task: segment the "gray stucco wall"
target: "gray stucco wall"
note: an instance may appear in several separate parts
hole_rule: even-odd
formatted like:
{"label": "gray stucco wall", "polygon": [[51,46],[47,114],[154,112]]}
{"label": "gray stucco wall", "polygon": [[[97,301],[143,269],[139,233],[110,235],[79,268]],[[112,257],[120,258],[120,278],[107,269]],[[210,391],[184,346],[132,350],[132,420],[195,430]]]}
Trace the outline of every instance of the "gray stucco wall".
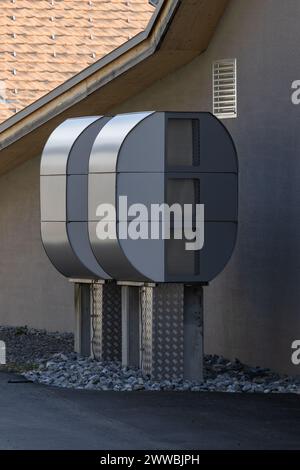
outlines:
{"label": "gray stucco wall", "polygon": [[[293,366],[290,361],[292,340],[300,338],[300,145],[300,108],[291,104],[291,82],[300,78],[300,58],[298,47],[300,36],[300,0],[232,0],[223,17],[207,51],[188,65],[112,111],[119,112],[150,109],[212,111],[211,67],[213,60],[236,57],[238,69],[238,118],[223,121],[234,137],[238,149],[240,164],[240,222],[238,242],[233,258],[225,270],[205,291],[205,352],[223,354],[230,358],[236,357],[250,364],[268,366],[279,371],[300,374],[299,366]],[[51,330],[73,330],[73,288],[50,264],[41,245],[39,231],[39,160],[35,159],[0,178],[0,284],[0,324],[28,325]]]}
{"label": "gray stucco wall", "polygon": [[187,66],[151,87],[138,96],[114,110],[120,112],[146,109],[212,111],[211,67],[214,60],[237,57],[238,79],[238,118],[224,120],[236,143],[240,162],[240,221],[238,243],[233,257],[226,269],[205,291],[205,346],[207,352],[222,354],[230,358],[238,358],[253,365],[261,365],[271,367],[279,371],[300,374],[300,367],[291,364],[291,344],[294,339],[300,339],[300,113],[300,108],[291,104],[291,82],[300,78],[300,58],[298,45],[300,40],[300,0],[232,0],[223,17],[207,51]]}
{"label": "gray stucco wall", "polygon": [[1,203],[0,220],[0,324],[17,326],[26,325],[51,331],[73,331],[74,327],[73,286],[54,269],[48,259],[43,249],[40,238],[39,178],[39,158],[35,158],[13,171],[6,174],[0,178],[0,199]]}

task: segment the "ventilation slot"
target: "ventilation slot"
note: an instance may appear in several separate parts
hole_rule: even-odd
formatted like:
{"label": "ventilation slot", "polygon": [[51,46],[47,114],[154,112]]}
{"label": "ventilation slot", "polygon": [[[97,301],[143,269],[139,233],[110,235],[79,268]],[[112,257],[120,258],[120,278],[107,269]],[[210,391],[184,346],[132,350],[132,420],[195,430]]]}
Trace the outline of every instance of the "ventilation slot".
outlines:
{"label": "ventilation slot", "polygon": [[219,118],[232,118],[237,117],[237,82],[236,59],[229,60],[223,60],[214,62],[213,67],[213,113]]}

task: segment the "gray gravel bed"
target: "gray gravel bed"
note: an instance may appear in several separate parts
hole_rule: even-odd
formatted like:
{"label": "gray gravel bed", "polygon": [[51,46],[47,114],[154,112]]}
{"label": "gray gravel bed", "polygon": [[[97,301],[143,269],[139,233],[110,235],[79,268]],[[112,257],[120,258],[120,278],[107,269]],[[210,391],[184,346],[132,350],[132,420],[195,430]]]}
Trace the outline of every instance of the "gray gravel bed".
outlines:
{"label": "gray gravel bed", "polygon": [[132,391],[145,390],[212,391],[236,393],[295,393],[300,394],[300,378],[280,375],[262,367],[251,367],[241,363],[238,359],[230,361],[220,356],[206,355],[204,359],[204,379],[202,383],[191,382],[180,379],[174,380],[154,381],[137,369],[124,367],[119,363],[101,363],[90,358],[84,358],[73,352],[73,334],[49,333],[24,327],[20,328],[0,327],[0,339],[6,342],[8,367],[13,366],[13,370],[20,370],[29,381],[60,387],[94,390]]}
{"label": "gray gravel bed", "polygon": [[181,379],[173,380],[153,381],[147,376],[143,376],[140,370],[124,367],[118,363],[101,363],[89,358],[83,358],[74,353],[69,354],[57,354],[45,363],[41,362],[39,369],[24,374],[27,379],[44,384],[62,387],[95,390],[133,391],[141,390],[194,391],[207,391],[251,393],[300,393],[300,380],[286,376],[281,376],[267,369],[258,367],[249,367],[236,360],[232,362],[218,356],[205,356],[205,379],[203,383],[190,382]]}
{"label": "gray gravel bed", "polygon": [[0,326],[0,340],[4,341],[6,345],[6,360],[8,369],[16,370],[20,370],[33,367],[37,365],[37,360],[46,360],[52,356],[53,354],[61,352],[68,353],[72,352],[74,348],[74,336],[70,333],[50,333],[43,330],[38,330],[26,327],[10,327]]}

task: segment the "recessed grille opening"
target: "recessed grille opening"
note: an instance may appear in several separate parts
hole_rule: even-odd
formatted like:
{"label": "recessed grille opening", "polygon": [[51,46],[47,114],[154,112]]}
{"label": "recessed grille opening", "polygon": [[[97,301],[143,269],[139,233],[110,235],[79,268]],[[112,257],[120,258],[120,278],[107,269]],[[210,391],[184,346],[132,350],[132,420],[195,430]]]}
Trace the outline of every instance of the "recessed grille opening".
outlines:
{"label": "recessed grille opening", "polygon": [[233,118],[237,117],[237,74],[236,59],[227,59],[213,62],[213,112],[216,117],[221,118]]}

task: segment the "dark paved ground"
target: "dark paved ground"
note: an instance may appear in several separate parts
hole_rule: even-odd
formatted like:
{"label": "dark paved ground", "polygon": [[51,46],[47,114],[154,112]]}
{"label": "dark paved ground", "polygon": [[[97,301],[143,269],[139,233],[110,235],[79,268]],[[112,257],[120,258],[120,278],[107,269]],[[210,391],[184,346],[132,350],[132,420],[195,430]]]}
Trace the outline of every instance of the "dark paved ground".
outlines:
{"label": "dark paved ground", "polygon": [[177,392],[100,392],[58,389],[27,383],[8,383],[8,380],[17,380],[17,376],[2,372],[0,376],[0,449],[193,449],[300,449],[300,396],[290,395],[266,395]]}

